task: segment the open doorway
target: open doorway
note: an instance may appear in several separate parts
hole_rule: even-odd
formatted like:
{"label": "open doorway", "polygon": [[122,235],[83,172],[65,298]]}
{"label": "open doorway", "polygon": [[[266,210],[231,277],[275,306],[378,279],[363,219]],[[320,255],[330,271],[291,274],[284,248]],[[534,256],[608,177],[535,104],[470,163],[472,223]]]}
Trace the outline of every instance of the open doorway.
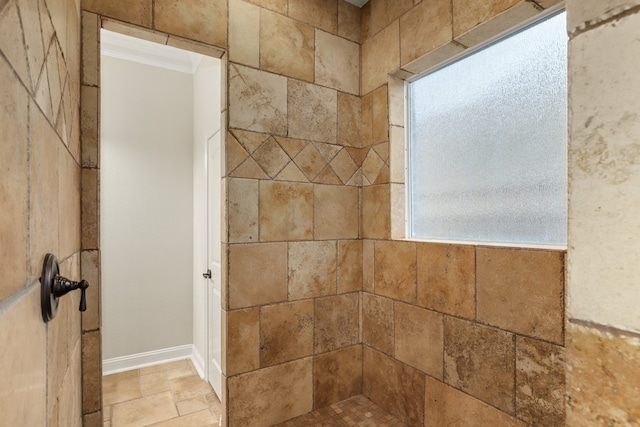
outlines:
{"label": "open doorway", "polygon": [[220,240],[221,118],[220,105],[221,65],[218,59],[102,30],[101,35],[101,136],[100,210],[101,241],[103,373],[126,372],[169,362],[189,360],[191,371],[210,382],[217,395],[221,396],[220,371]]}

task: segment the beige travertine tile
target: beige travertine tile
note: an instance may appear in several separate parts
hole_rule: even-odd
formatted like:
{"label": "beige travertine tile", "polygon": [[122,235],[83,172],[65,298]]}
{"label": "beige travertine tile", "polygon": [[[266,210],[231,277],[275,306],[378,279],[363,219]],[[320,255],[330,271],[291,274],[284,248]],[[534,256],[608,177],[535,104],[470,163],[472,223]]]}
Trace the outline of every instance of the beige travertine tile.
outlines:
{"label": "beige travertine tile", "polygon": [[102,18],[101,21],[102,28],[111,31],[120,33],[126,35],[160,44],[167,44],[168,40],[168,36],[167,34],[143,28],[107,18]]}
{"label": "beige travertine tile", "polygon": [[308,145],[313,145],[308,142],[303,140],[281,137],[276,137],[276,139],[281,147],[282,147],[290,158],[294,158]]}
{"label": "beige travertine tile", "polygon": [[266,367],[312,355],[313,351],[314,321],[314,305],[312,300],[302,301],[265,306],[260,309],[260,367]]}
{"label": "beige travertine tile", "polygon": [[[491,3],[472,1],[472,6],[465,2],[457,7],[458,0],[454,0],[453,4],[454,22],[454,40],[467,47],[478,45],[507,30],[539,14],[541,9],[537,4],[527,1],[501,0]],[[464,32],[469,25],[469,30]]]}
{"label": "beige travertine tile", "polygon": [[362,147],[361,124],[362,117],[361,101],[359,97],[343,93],[338,91],[338,105],[337,109],[338,125],[337,143],[342,146],[349,147]]}
{"label": "beige travertine tile", "polygon": [[[422,2],[400,18],[400,40],[401,66],[405,65],[453,39],[452,29],[453,27],[451,5],[451,0],[437,0],[430,2]],[[428,21],[431,25],[423,25]]]}
{"label": "beige travertine tile", "polygon": [[315,83],[355,95],[359,95],[359,75],[360,49],[358,44],[320,30],[315,30]]}
{"label": "beige travertine tile", "polygon": [[435,378],[443,380],[443,315],[438,313],[407,304],[394,302],[395,346],[395,358]]}
{"label": "beige travertine tile", "polygon": [[417,269],[418,293],[418,304],[437,311],[474,320],[475,316],[475,251],[473,246],[417,243],[418,264]]}
{"label": "beige travertine tile", "polygon": [[226,334],[226,346],[222,347],[226,349],[226,353],[223,357],[223,371],[225,375],[230,376],[250,371],[259,368],[260,360],[259,348],[260,344],[259,317],[259,308],[253,308],[244,310],[235,310],[231,311],[226,314],[226,325],[223,331],[223,335]]}
{"label": "beige travertine tile", "polygon": [[227,47],[227,0],[210,0],[203,2],[196,0],[154,0],[153,11],[154,25],[156,29],[190,39],[222,47]]}
{"label": "beige travertine tile", "polygon": [[[515,338],[513,334],[485,326],[448,316],[444,317],[444,334],[445,352],[444,356],[445,372],[444,376],[445,382],[470,394],[508,413],[514,413],[515,381]],[[486,386],[491,383],[491,387]]]}
{"label": "beige travertine tile", "polygon": [[487,404],[434,379],[426,376],[425,418],[435,426],[470,426],[525,427],[526,424]]}
{"label": "beige travertine tile", "polygon": [[295,157],[293,161],[308,180],[311,181],[315,180],[316,178],[326,165],[326,162],[314,144],[309,143]]}
{"label": "beige travertine tile", "polygon": [[[567,15],[567,29],[569,33],[574,32],[577,27],[586,23],[594,24],[602,21],[612,16],[612,14],[619,14],[624,10],[640,4],[639,0],[567,0],[566,8],[569,12]],[[546,7],[559,2],[556,0],[542,0],[538,2],[541,6]]]}
{"label": "beige travertine tile", "polygon": [[393,300],[368,293],[363,293],[362,298],[362,337],[363,343],[371,346],[387,354],[392,355],[394,351],[394,321]]}
{"label": "beige travertine tile", "polygon": [[290,159],[284,150],[279,145],[273,137],[269,137],[252,155],[252,156],[260,166],[271,178],[275,178],[282,169],[286,166]]}
{"label": "beige travertine tile", "polygon": [[[223,58],[225,51],[221,48],[216,48],[209,44],[194,41],[190,39],[169,35],[166,45],[197,53],[215,58],[221,59],[222,67],[226,67],[226,57]],[[225,109],[225,90],[226,86],[221,86],[221,108]],[[225,76],[225,72],[223,69],[222,74],[222,81],[226,81]]]}
{"label": "beige travertine tile", "polygon": [[[43,44],[43,38],[39,16],[38,3],[35,1],[19,0],[17,2],[19,7],[22,24],[27,56],[29,64],[29,68],[31,75],[31,81],[36,83],[45,59],[45,47]],[[58,48],[56,43],[55,48]],[[50,47],[47,44],[46,48]]]}
{"label": "beige travertine tile", "polygon": [[260,8],[250,3],[240,0],[229,0],[229,26],[228,30],[229,56],[230,61],[252,66],[258,68],[260,64]]}
{"label": "beige travertine tile", "polygon": [[563,344],[564,288],[564,251],[552,251],[487,248],[477,248],[476,253],[477,319],[482,322],[556,343]]}
{"label": "beige travertine tile", "polygon": [[258,184],[258,180],[229,178],[228,181],[228,216],[229,238],[229,243],[244,242],[258,242],[258,203],[259,199]]}
{"label": "beige travertine tile", "polygon": [[286,14],[287,12],[288,0],[247,0],[254,4],[258,5],[262,7],[282,14]]}
{"label": "beige travertine tile", "polygon": [[[29,247],[30,270],[29,274],[33,279],[41,276],[43,260],[46,254],[52,252],[56,252],[58,247],[58,164],[51,159],[57,159],[60,143],[55,131],[37,107],[33,103],[29,111],[30,115],[29,137],[30,141],[30,171],[30,202],[29,224],[31,236]],[[20,150],[16,148],[14,156],[8,155],[2,158],[19,161]],[[3,235],[2,245],[9,244]],[[7,165],[12,169],[19,165]],[[14,142],[9,139],[3,139],[3,141]],[[9,276],[13,276],[13,272],[8,271]],[[14,213],[8,211],[5,215]],[[2,292],[0,292],[0,299],[2,299]],[[9,202],[8,206],[14,204]],[[18,199],[22,197],[14,197]]]}
{"label": "beige travertine tile", "polygon": [[362,259],[363,273],[363,290],[367,292],[374,293],[374,276],[375,272],[374,261],[374,248],[375,242],[372,240],[363,240],[363,255]]}
{"label": "beige travertine tile", "polygon": [[100,328],[101,324],[101,301],[100,264],[100,255],[99,251],[81,251],[81,258],[82,278],[88,281],[90,285],[86,292],[87,310],[82,313],[82,331],[90,331]]}
{"label": "beige travertine tile", "polygon": [[176,402],[195,398],[199,396],[205,396],[212,391],[211,385],[206,382],[202,381],[198,375],[190,375],[192,376],[187,376],[171,379],[169,381],[173,397]]}
{"label": "beige travertine tile", "polygon": [[[82,84],[93,86],[98,86],[100,82],[99,63],[99,37],[100,27],[98,15],[83,10],[81,18],[82,26],[82,55],[81,78]],[[85,6],[92,3],[97,4],[96,0],[88,1],[83,4],[83,8],[89,10]]]}
{"label": "beige travertine tile", "polygon": [[228,425],[237,426],[256,427],[270,425],[293,418],[311,411],[313,404],[312,361],[311,357],[228,378],[228,392],[230,396],[244,396],[240,399],[230,399],[228,403]]}
{"label": "beige travertine tile", "polygon": [[178,416],[170,391],[136,399],[114,405],[113,410],[111,423],[115,426],[120,426],[149,425],[161,421],[167,420]]}
{"label": "beige travertine tile", "polygon": [[288,119],[289,133],[290,137],[336,144],[337,138],[337,91],[304,82],[289,79],[288,88],[288,104],[289,112]]}
{"label": "beige travertine tile", "polygon": [[298,166],[291,160],[285,167],[276,177],[275,179],[281,181],[306,182],[308,182],[308,180]]}
{"label": "beige travertine tile", "polygon": [[338,294],[344,293],[361,291],[363,280],[363,244],[361,240],[340,240],[338,244],[337,273],[337,290]]}
{"label": "beige travertine tile", "polygon": [[389,238],[390,232],[390,189],[389,185],[375,185],[362,188],[362,217],[361,221],[362,227],[362,237],[365,238],[382,239]]}
{"label": "beige travertine tile", "polygon": [[81,89],[81,113],[80,117],[81,127],[82,163],[82,167],[97,167],[99,163],[98,128],[99,124],[98,116],[99,114],[98,88],[83,85]]}
{"label": "beige travertine tile", "polygon": [[395,1],[375,1],[371,2],[370,27],[370,37],[376,34],[381,30],[386,27],[395,20],[413,7],[413,0],[397,0]]}
{"label": "beige travertine tile", "polygon": [[[99,192],[98,187],[99,169],[82,168],[81,172],[82,186],[81,203],[82,201],[82,226],[81,230],[82,236],[82,247],[86,249],[97,249],[99,246],[99,206],[98,202]],[[60,217],[58,222],[62,223],[64,219]]]}
{"label": "beige travertine tile", "polygon": [[411,242],[391,241],[379,241],[375,243],[375,293],[414,304],[416,303],[416,243]]}
{"label": "beige travertine tile", "polygon": [[265,179],[269,179],[268,175],[264,171],[256,162],[253,158],[249,157],[242,162],[230,175],[231,177],[244,178]]}
{"label": "beige travertine tile", "polygon": [[139,371],[140,375],[147,375],[155,373],[173,371],[185,371],[190,369],[188,359],[182,359],[166,363],[158,364],[141,368]]}
{"label": "beige travertine tile", "polygon": [[519,336],[516,339],[516,413],[517,417],[532,424],[561,427],[565,425],[565,349],[562,347]]}
{"label": "beige travertine tile", "polygon": [[83,415],[83,426],[88,427],[110,427],[110,421],[106,419],[103,421],[101,412],[94,412],[94,413]]}
{"label": "beige travertine tile", "polygon": [[400,127],[405,127],[405,80],[393,76],[389,76],[387,85],[388,89],[389,107],[389,124]]}
{"label": "beige travertine tile", "polygon": [[302,240],[311,238],[313,230],[313,188],[312,184],[264,181],[260,181],[260,198],[259,202],[260,216],[260,241],[289,240]]}
{"label": "beige travertine tile", "polygon": [[567,391],[569,402],[567,409],[567,426],[598,425],[634,425],[640,418],[640,394],[638,388],[640,381],[640,337],[636,334],[613,330],[599,330],[569,323],[567,331]]}
{"label": "beige travertine tile", "polygon": [[361,15],[360,8],[343,0],[338,0],[338,35],[355,42],[360,43],[361,39]]}
{"label": "beige travertine tile", "polygon": [[332,239],[351,239],[358,238],[358,210],[359,206],[358,197],[358,188],[356,187],[329,185],[314,185],[314,238],[319,240]]}
{"label": "beige travertine tile", "polygon": [[[80,168],[71,156],[66,150],[59,150],[59,212],[58,216],[59,220],[59,231],[58,242],[59,242],[58,255],[59,259],[63,259],[80,249],[80,217],[81,172]],[[90,216],[91,204],[88,200],[83,206],[83,219],[89,221]]]}
{"label": "beige travertine tile", "polygon": [[318,142],[314,142],[313,144],[318,150],[322,156],[325,162],[329,162],[341,151],[341,147],[337,145]]}
{"label": "beige travertine tile", "polygon": [[[100,330],[89,332],[83,333],[81,346],[82,352],[82,403],[83,411],[90,412],[98,411],[101,407],[101,397],[104,403],[104,391],[102,387],[102,368],[101,337]],[[75,303],[73,309],[75,312]]]}
{"label": "beige travertine tile", "polygon": [[142,397],[142,393],[139,380],[138,370],[132,370],[115,374],[107,375],[102,378],[102,393],[103,407],[108,407],[115,404],[126,401],[134,400]]}
{"label": "beige travertine tile", "polygon": [[338,0],[289,0],[288,11],[289,15],[293,18],[334,34],[338,32]]}
{"label": "beige travertine tile", "polygon": [[2,422],[8,425],[46,425],[47,409],[47,365],[46,328],[40,313],[40,286],[34,286],[29,292],[16,300],[1,313],[0,320],[0,342],[8,344],[2,346],[0,361],[0,411],[2,415]]}
{"label": "beige travertine tile", "polygon": [[246,160],[249,154],[245,148],[240,144],[235,136],[231,132],[227,132],[227,137],[225,141],[225,175],[229,175],[241,164]]}
{"label": "beige travertine tile", "polygon": [[263,8],[260,13],[260,65],[262,69],[302,80],[312,82],[314,78],[314,29],[310,26]]}
{"label": "beige travertine tile", "polygon": [[[27,54],[18,10],[17,3],[14,1],[9,4],[4,5],[3,9],[0,14],[0,49],[18,75],[26,87],[31,89],[35,86],[37,81],[32,82],[28,66]],[[13,75],[10,80],[5,80],[6,75],[3,69],[3,82],[8,82],[13,81]],[[5,69],[6,65],[3,58],[2,67]]]}
{"label": "beige travertine tile", "polygon": [[376,144],[389,141],[388,130],[389,117],[388,100],[388,92],[386,84],[372,92],[372,144]]}
{"label": "beige travertine tile", "polygon": [[385,165],[384,161],[376,151],[371,146],[368,150],[361,169],[365,180],[365,185],[374,184],[378,178]]}
{"label": "beige travertine tile", "polygon": [[[176,405],[180,416],[182,416],[205,410],[209,408],[208,402],[206,400],[204,396],[199,396],[197,397],[177,402]],[[187,420],[182,420],[185,422]]]}
{"label": "beige travertine tile", "polygon": [[337,247],[336,241],[310,241],[308,242],[290,242],[288,250],[288,290],[289,300],[319,297],[336,293]]}
{"label": "beige travertine tile", "polygon": [[351,397],[362,393],[362,345],[355,345],[336,351],[322,354],[314,358],[313,364],[314,374],[314,408],[321,408],[342,401]]}
{"label": "beige travertine tile", "polygon": [[[346,149],[340,151],[333,159],[330,164],[332,169],[338,177],[340,179],[341,183],[349,185],[349,183],[354,176],[358,170],[358,166],[355,161]],[[356,214],[356,219],[358,216]]]}
{"label": "beige travertine tile", "polygon": [[287,300],[287,243],[259,243],[254,244],[230,245],[229,254],[229,308],[240,308]]}
{"label": "beige travertine tile", "polygon": [[361,43],[364,43],[369,37],[373,35],[371,32],[371,6],[372,2],[367,2],[361,9]]}
{"label": "beige travertine tile", "polygon": [[362,97],[361,108],[361,115],[362,119],[360,131],[361,133],[361,147],[365,149],[372,145],[373,137],[372,138],[373,126],[373,95],[374,94],[370,93]]}
{"label": "beige travertine tile", "polygon": [[[230,62],[229,67],[229,127],[271,133],[279,135],[287,135],[287,79],[284,77],[238,65]],[[240,137],[236,134],[241,144]]]}
{"label": "beige travertine tile", "polygon": [[397,361],[386,355],[364,345],[363,350],[363,391],[371,400],[390,412],[408,425],[415,426],[422,426],[424,421],[425,383],[425,375],[414,369]]}
{"label": "beige travertine tile", "polygon": [[218,419],[213,417],[209,410],[206,409],[183,416],[175,418],[155,424],[149,427],[180,427],[189,426],[212,427],[218,427]]}
{"label": "beige travertine tile", "polygon": [[358,342],[359,334],[359,295],[355,293],[341,295],[324,298],[319,298],[315,300],[315,321],[314,344],[314,353],[317,354],[335,350],[353,345]]}
{"label": "beige travertine tile", "polygon": [[365,42],[362,46],[362,60],[361,95],[365,95],[369,93],[387,82],[387,78],[389,73],[399,68],[400,64],[399,39],[399,25],[397,20],[370,39]]}
{"label": "beige travertine tile", "polygon": [[151,27],[152,17],[152,0],[115,0],[111,1],[93,0],[83,0],[82,7],[83,9],[97,14],[140,25],[147,28]]}
{"label": "beige travertine tile", "polygon": [[390,157],[389,161],[390,167],[390,179],[392,183],[396,183],[405,184],[405,170],[406,162],[405,160],[406,156],[405,152],[406,148],[405,141],[405,129],[401,127],[391,126],[390,131],[389,155]]}
{"label": "beige travertine tile", "polygon": [[[0,156],[3,160],[2,173],[0,177],[0,198],[3,212],[0,216],[0,256],[3,260],[3,278],[0,282],[0,302],[27,284],[27,275],[24,268],[27,264],[28,188],[28,119],[28,94],[17,80],[4,59],[0,59],[0,79],[3,83],[0,87],[0,121],[2,125],[0,132]],[[51,174],[57,173],[57,155],[53,160],[52,170],[47,170],[41,179],[49,178]],[[38,144],[58,144],[55,140],[43,141]],[[57,154],[57,148],[47,149],[47,153],[52,152]],[[40,185],[52,185],[41,181]],[[42,217],[41,222],[46,220]]]}
{"label": "beige travertine tile", "polygon": [[167,376],[167,371],[163,371],[146,375],[141,375],[139,379],[143,397],[168,391],[170,390],[169,382]]}
{"label": "beige travertine tile", "polygon": [[328,165],[319,174],[314,181],[315,183],[333,185],[338,185],[342,184],[342,182],[335,172],[332,167]]}

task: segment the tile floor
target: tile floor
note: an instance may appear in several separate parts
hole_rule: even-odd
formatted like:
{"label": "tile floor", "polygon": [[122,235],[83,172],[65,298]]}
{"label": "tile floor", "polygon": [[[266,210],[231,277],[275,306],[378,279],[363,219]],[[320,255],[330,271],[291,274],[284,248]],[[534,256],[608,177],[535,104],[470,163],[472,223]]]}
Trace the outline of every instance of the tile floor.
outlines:
{"label": "tile floor", "polygon": [[[103,380],[104,427],[191,427],[218,426],[221,412],[221,403],[208,383],[201,380],[190,360],[182,360],[105,376]],[[406,427],[403,423],[383,410],[365,397],[361,395],[309,413],[277,425],[277,427],[332,427],[349,426],[372,427]]]}
{"label": "tile floor", "polygon": [[218,426],[221,408],[220,401],[209,384],[200,378],[190,360],[181,360],[110,375],[103,377],[104,427],[185,427]]}

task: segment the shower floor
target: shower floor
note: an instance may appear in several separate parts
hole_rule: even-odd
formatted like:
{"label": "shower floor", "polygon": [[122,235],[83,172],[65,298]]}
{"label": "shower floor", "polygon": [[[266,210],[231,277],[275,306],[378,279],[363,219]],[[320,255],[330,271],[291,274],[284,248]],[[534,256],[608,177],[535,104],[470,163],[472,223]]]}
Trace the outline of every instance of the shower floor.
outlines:
{"label": "shower floor", "polygon": [[[221,413],[220,401],[209,384],[201,379],[190,360],[177,361],[110,375],[103,377],[103,391],[104,427],[191,427],[218,426]],[[379,407],[364,396],[360,395],[279,424],[275,427],[329,427],[350,426],[373,427],[406,427],[403,423]]]}

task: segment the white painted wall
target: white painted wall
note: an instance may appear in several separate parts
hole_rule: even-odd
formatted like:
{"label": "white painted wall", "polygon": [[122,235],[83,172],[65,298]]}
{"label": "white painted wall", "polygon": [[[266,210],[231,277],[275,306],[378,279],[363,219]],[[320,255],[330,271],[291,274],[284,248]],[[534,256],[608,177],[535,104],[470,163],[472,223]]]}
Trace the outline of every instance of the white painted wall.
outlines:
{"label": "white painted wall", "polygon": [[107,359],[156,350],[191,344],[193,337],[193,121],[193,75],[102,56],[101,125],[101,176],[100,187],[101,207],[103,359]]}
{"label": "white painted wall", "polygon": [[[220,60],[204,56],[195,71],[193,80],[194,90],[193,160],[194,200],[194,258],[193,271],[194,277],[193,300],[193,338],[195,358],[204,363],[207,356],[207,331],[206,327],[207,315],[207,298],[206,290],[207,282],[202,275],[207,269],[207,240],[206,236],[207,222],[207,190],[205,182],[207,176],[205,151],[206,139],[220,128],[220,107],[221,65]],[[220,228],[217,227],[212,238],[220,242]],[[215,245],[218,249],[218,260],[220,257],[220,245]]]}

